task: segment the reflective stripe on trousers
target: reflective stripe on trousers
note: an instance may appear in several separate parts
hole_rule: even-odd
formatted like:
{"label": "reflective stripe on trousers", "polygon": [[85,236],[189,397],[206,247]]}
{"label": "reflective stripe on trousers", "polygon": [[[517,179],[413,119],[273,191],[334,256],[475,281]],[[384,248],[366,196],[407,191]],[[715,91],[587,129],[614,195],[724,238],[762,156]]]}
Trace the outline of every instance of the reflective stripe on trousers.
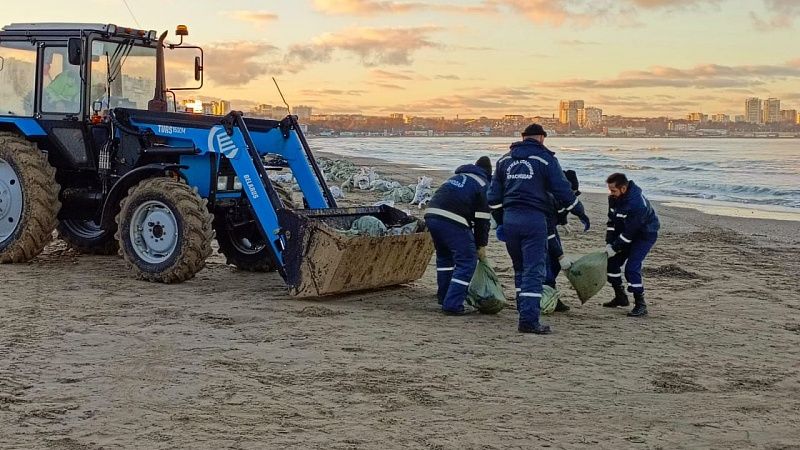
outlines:
{"label": "reflective stripe on trousers", "polygon": [[540,307],[540,299],[542,291],[542,286],[546,273],[545,267],[547,259],[547,225],[544,213],[531,209],[505,209],[504,214],[504,229],[506,236],[506,247],[512,260],[515,274],[515,287],[519,290],[517,296],[517,306],[520,324],[532,326],[539,323]]}
{"label": "reflective stripe on trousers", "polygon": [[468,287],[477,265],[477,250],[474,240],[474,236],[471,230],[446,219],[435,216],[428,216],[426,223],[433,239],[436,252],[437,280],[437,295],[442,302],[443,310],[455,312],[463,310],[463,306],[466,299]]}
{"label": "reflective stripe on trousers", "polygon": [[634,240],[627,248],[608,259],[607,268],[607,279],[612,286],[621,286],[623,282],[622,277],[622,266],[625,266],[624,272],[625,278],[628,284],[628,291],[635,294],[644,292],[643,282],[641,272],[644,260],[655,243],[658,236],[654,234],[641,239]]}

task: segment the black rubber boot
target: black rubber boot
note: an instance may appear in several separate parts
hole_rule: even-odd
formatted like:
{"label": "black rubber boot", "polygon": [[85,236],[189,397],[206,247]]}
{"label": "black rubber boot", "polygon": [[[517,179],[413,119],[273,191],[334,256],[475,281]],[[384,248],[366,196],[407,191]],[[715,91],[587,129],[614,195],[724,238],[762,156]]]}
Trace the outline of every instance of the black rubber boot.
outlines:
{"label": "black rubber boot", "polygon": [[643,293],[638,294],[634,294],[635,304],[634,308],[627,315],[630,317],[642,317],[648,315],[647,307],[645,302]]}
{"label": "black rubber boot", "polygon": [[518,331],[521,333],[542,334],[541,335],[547,334],[551,334],[552,330],[550,326],[541,324],[531,325],[527,325],[519,324]]}
{"label": "black rubber boot", "polygon": [[554,310],[554,312],[568,312],[570,309],[570,307],[562,302],[561,300],[558,300]]}
{"label": "black rubber boot", "polygon": [[615,293],[615,297],[610,301],[602,304],[603,307],[609,307],[607,308],[616,307],[625,307],[630,305],[629,300],[622,284],[617,286],[613,286]]}

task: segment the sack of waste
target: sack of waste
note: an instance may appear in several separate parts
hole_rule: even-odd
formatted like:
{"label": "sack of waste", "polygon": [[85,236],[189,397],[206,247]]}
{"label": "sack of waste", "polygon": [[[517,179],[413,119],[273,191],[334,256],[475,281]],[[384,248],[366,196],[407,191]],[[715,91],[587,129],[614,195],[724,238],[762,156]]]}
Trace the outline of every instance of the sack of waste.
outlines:
{"label": "sack of waste", "polygon": [[337,186],[330,186],[329,189],[331,193],[332,196],[336,199],[344,199],[345,197],[344,191],[339,187]]}
{"label": "sack of waste", "polygon": [[351,236],[366,236],[377,237],[387,235],[387,229],[384,223],[376,217],[372,216],[363,216],[353,222],[350,229],[346,230],[337,230],[342,233]]}
{"label": "sack of waste", "polygon": [[408,203],[412,201],[414,196],[414,190],[408,187],[398,187],[387,192],[382,196],[382,200],[393,201],[396,203]]}
{"label": "sack of waste", "polygon": [[543,285],[543,289],[542,296],[540,300],[540,313],[544,315],[548,315],[552,314],[555,310],[557,302],[560,298],[560,293],[558,290],[551,287],[547,285]]}
{"label": "sack of waste", "polygon": [[388,235],[410,235],[418,231],[420,227],[419,221],[415,220],[407,224],[400,226],[393,227],[388,229],[387,232]]}
{"label": "sack of waste", "polygon": [[603,251],[588,254],[575,261],[567,272],[567,277],[574,289],[575,289],[582,304],[586,302],[600,291],[606,282],[607,262],[607,254]]}
{"label": "sack of waste", "polygon": [[476,308],[481,312],[487,314],[496,314],[506,307],[507,303],[499,280],[495,272],[490,263],[486,260],[479,260],[478,264],[469,286],[468,291],[467,302]]}
{"label": "sack of waste", "polygon": [[387,192],[397,188],[401,187],[400,183],[395,181],[378,179],[374,181],[370,184],[370,190],[378,191],[383,192]]}
{"label": "sack of waste", "polygon": [[419,205],[421,206],[429,201],[432,196],[432,191],[431,187],[432,179],[433,178],[425,176],[420,176],[417,183],[413,188],[415,192],[413,199],[411,202],[412,205]]}

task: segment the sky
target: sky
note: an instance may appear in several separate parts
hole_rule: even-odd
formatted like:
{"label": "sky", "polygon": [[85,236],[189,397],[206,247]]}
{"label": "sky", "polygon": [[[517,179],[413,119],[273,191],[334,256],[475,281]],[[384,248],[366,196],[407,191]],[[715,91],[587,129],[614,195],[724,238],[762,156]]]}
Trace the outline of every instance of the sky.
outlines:
{"label": "sky", "polygon": [[[513,114],[552,116],[560,99],[580,99],[610,115],[682,117],[691,112],[743,114],[746,97],[780,98],[782,109],[800,109],[800,0],[275,0],[222,2],[218,0],[126,0],[85,0],[79,8],[62,0],[32,0],[3,10],[5,22],[100,22],[169,32],[172,40],[176,24],[189,25],[189,42],[205,48],[205,85],[197,97],[231,99],[234,108],[246,110],[258,103],[282,104],[271,78],[276,77],[290,105],[310,105],[316,113],[401,114],[469,118]],[[185,79],[185,73],[172,76],[173,80]]]}

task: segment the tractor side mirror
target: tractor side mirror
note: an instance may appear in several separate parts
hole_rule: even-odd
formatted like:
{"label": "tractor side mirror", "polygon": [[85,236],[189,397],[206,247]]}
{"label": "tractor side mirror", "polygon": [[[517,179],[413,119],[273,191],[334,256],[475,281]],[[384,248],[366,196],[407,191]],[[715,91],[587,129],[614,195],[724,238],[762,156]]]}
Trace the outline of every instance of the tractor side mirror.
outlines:
{"label": "tractor side mirror", "polygon": [[83,61],[83,55],[82,40],[79,38],[70,38],[68,41],[68,60],[71,65],[81,65]]}
{"label": "tractor side mirror", "polygon": [[203,68],[202,61],[200,56],[196,56],[194,60],[194,79],[197,81],[201,81]]}
{"label": "tractor side mirror", "polygon": [[204,55],[201,47],[188,45],[182,46],[166,46],[164,55],[166,67],[171,69],[166,75],[168,90],[196,90],[202,88],[204,81]]}

